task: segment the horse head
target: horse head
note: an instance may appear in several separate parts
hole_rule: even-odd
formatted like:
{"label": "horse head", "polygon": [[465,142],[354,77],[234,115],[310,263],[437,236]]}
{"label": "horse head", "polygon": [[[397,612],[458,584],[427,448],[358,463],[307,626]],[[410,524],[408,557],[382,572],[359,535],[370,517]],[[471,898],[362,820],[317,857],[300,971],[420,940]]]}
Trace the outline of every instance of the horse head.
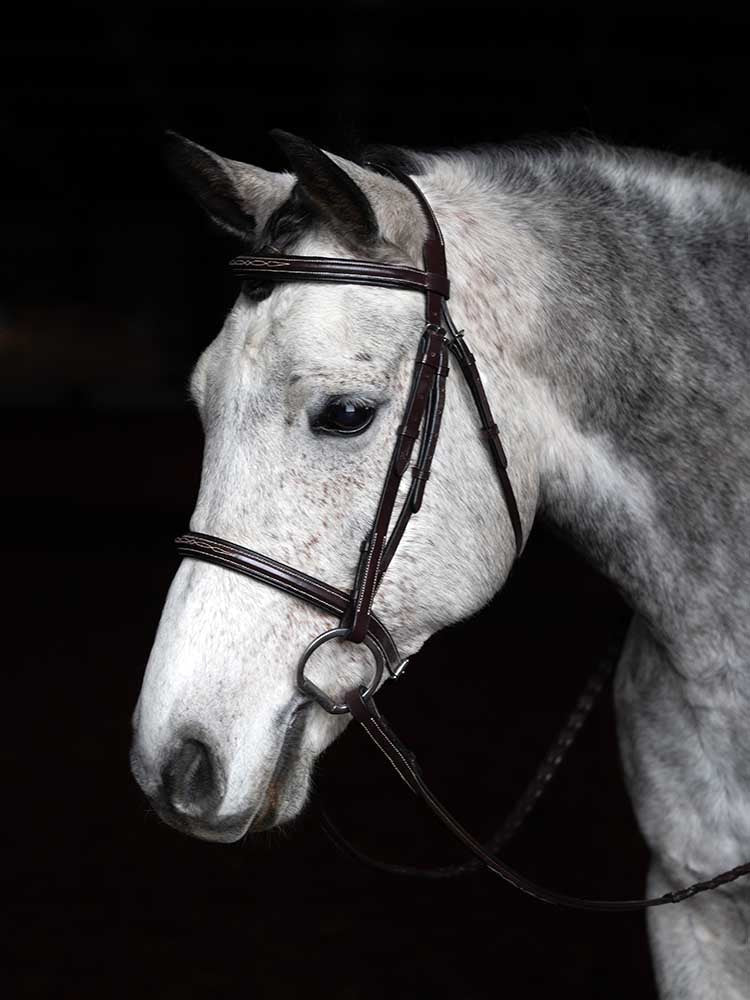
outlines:
{"label": "horse head", "polygon": [[[191,393],[206,433],[202,479],[190,530],[228,539],[304,571],[344,591],[350,591],[362,541],[371,524],[412,379],[415,353],[424,325],[424,300],[412,290],[343,284],[246,281],[219,334],[201,356],[191,378]],[[295,679],[300,651],[332,624],[320,610],[281,591],[207,563],[185,559],[169,590],[134,717],[133,771],[164,821],[204,839],[228,841],[294,817],[305,803],[315,758],[341,733],[349,717],[329,714],[302,696]],[[304,139],[276,133],[295,173],[273,173],[219,156],[176,135],[170,141],[172,163],[213,221],[253,253],[345,258],[420,268],[426,222],[416,194],[393,177],[325,153]],[[500,586],[515,558],[513,535],[476,422],[466,386],[449,391],[429,486],[419,516],[412,520],[377,592],[374,607],[403,653],[415,652],[438,629],[475,613]],[[356,687],[371,672],[367,650],[352,643],[326,643],[308,667],[315,684],[332,694]],[[467,216],[451,217],[451,190],[436,184],[429,194],[440,207],[441,223],[468,237]],[[452,265],[458,278],[458,309],[476,248],[459,239]],[[528,486],[520,500],[525,521],[533,517],[533,466],[521,463],[516,471]]]}

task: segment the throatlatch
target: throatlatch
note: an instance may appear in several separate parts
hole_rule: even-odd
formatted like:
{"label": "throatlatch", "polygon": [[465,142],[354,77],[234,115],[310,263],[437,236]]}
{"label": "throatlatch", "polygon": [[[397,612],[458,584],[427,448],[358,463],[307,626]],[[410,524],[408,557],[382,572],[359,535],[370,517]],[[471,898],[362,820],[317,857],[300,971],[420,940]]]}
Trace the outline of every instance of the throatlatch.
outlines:
{"label": "throatlatch", "polygon": [[[351,592],[347,594],[303,572],[217,536],[189,531],[175,540],[181,556],[210,562],[275,587],[340,620],[338,625],[315,638],[298,659],[297,686],[310,699],[332,714],[351,713],[409,788],[423,800],[449,831],[489,870],[529,896],[562,906],[601,911],[623,911],[680,902],[698,893],[718,887],[750,873],[750,862],[710,879],[656,898],[628,900],[587,900],[558,893],[535,884],[493,856],[457,822],[426,785],[415,757],[401,742],[376,707],[373,696],[386,676],[398,677],[405,665],[385,624],[372,611],[375,595],[412,516],[419,511],[439,434],[450,353],[457,362],[468,385],[480,419],[480,429],[487,445],[509,513],[518,558],[524,545],[521,517],[507,469],[507,459],[473,354],[452,321],[447,304],[450,291],[443,238],[437,221],[423,192],[410,177],[394,170],[387,171],[413,193],[422,208],[428,232],[423,247],[424,269],[358,260],[286,255],[236,257],[229,266],[237,277],[261,277],[273,281],[318,281],[414,290],[425,296],[425,327],[419,343],[411,387],[371,528],[363,541]],[[322,644],[333,639],[365,644],[374,658],[374,668],[367,685],[348,692],[340,702],[323,692],[305,676],[306,662]],[[408,467],[418,439],[420,443],[407,493],[393,529],[391,525],[401,481]],[[414,870],[378,865],[402,873],[415,874]]]}

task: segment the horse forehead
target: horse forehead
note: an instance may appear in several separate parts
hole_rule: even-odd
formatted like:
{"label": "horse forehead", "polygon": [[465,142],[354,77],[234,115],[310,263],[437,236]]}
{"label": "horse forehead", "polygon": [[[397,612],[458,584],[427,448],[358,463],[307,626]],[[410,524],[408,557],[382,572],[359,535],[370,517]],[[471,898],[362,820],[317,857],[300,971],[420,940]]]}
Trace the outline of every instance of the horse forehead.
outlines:
{"label": "horse forehead", "polygon": [[418,328],[423,308],[414,293],[342,284],[290,283],[279,287],[268,301],[268,309],[255,317],[250,317],[242,354],[253,363],[257,377],[273,377],[285,382],[289,372],[311,369],[324,373],[327,368],[337,372],[351,362],[360,371],[369,368],[374,376],[388,374],[404,344],[414,340],[413,331]]}
{"label": "horse forehead", "polygon": [[[291,332],[293,340],[302,349],[324,350],[331,344],[346,354],[369,343],[374,350],[387,351],[395,336],[406,328],[412,315],[420,316],[425,309],[420,297],[413,292],[352,284],[325,282],[282,283],[275,299],[277,317],[282,321],[280,325]],[[318,231],[304,235],[293,253],[308,257],[350,258],[352,254],[329,233]]]}

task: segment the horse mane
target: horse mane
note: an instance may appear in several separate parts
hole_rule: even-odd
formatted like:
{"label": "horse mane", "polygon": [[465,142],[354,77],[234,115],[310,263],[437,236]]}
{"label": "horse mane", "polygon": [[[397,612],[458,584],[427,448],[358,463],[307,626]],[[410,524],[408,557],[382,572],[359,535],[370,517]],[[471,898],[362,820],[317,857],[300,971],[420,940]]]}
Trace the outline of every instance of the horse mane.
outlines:
{"label": "horse mane", "polygon": [[[562,136],[533,134],[514,142],[501,144],[481,143],[459,148],[440,148],[422,151],[385,144],[363,145],[354,158],[359,164],[398,170],[416,177],[447,168],[482,187],[500,188],[507,196],[528,197],[543,191],[555,191],[563,196],[583,195],[587,198],[610,200],[619,185],[622,194],[635,195],[640,185],[661,186],[668,199],[671,185],[689,184],[695,189],[720,187],[736,208],[743,201],[745,211],[750,212],[750,178],[725,165],[698,155],[688,157],[636,147],[614,146],[585,133]],[[288,199],[273,212],[249,249],[261,255],[288,252],[316,224],[316,215],[295,184]],[[259,282],[247,286],[247,294],[255,300],[268,297],[273,283]],[[617,178],[621,184],[612,186]]]}
{"label": "horse mane", "polygon": [[588,190],[604,176],[611,180],[618,176],[624,183],[647,179],[663,181],[666,191],[670,179],[695,185],[719,185],[726,194],[745,199],[750,193],[750,180],[739,165],[722,164],[708,153],[687,156],[672,152],[658,151],[635,146],[615,146],[588,133],[574,133],[563,137],[549,134],[530,134],[509,143],[478,143],[458,148],[443,147],[425,151],[409,150],[393,146],[367,147],[365,157],[417,176],[448,166],[483,186],[500,187],[506,195],[529,195],[537,191],[555,189],[572,193]]}

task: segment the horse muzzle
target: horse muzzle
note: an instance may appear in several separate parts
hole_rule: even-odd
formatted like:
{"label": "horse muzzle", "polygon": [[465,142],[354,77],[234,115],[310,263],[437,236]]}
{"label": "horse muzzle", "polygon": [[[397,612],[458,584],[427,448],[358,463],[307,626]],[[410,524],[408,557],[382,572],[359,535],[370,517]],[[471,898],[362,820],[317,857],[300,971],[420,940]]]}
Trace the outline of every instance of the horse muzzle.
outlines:
{"label": "horse muzzle", "polygon": [[234,842],[246,834],[271,828],[295,816],[304,804],[309,780],[310,756],[302,751],[303,734],[308,713],[304,709],[310,704],[297,702],[280,727],[283,735],[272,758],[276,761],[265,775],[258,775],[255,781],[249,780],[245,791],[230,793],[228,776],[231,764],[205,733],[185,731],[158,754],[148,753],[136,736],[131,753],[131,771],[157,814],[165,823],[181,832],[200,839],[223,843]]}

